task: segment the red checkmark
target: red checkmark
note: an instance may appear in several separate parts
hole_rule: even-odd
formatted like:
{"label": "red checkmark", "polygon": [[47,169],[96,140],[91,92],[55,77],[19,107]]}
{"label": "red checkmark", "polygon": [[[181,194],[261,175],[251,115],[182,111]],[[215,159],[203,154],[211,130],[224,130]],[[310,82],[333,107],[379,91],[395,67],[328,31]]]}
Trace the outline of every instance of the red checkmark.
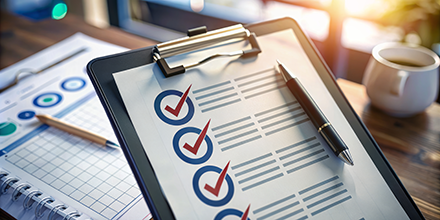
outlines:
{"label": "red checkmark", "polygon": [[174,109],[168,105],[165,108],[165,110],[169,112],[175,116],[178,117],[178,116],[183,105],[188,95],[190,89],[192,85],[190,85],[187,89],[183,95],[180,99],[177,105]]}
{"label": "red checkmark", "polygon": [[207,184],[206,183],[204,189],[208,191],[217,197],[218,197],[219,192],[223,182],[226,176],[226,175],[230,161],[229,161],[224,169],[222,170],[214,188]]}
{"label": "red checkmark", "polygon": [[244,214],[242,215],[241,220],[247,220],[248,215],[250,207],[250,203],[246,210]]}
{"label": "red checkmark", "polygon": [[206,135],[210,122],[210,119],[205,126],[202,131],[199,135],[194,146],[192,146],[187,143],[184,143],[186,144],[182,147],[189,151],[195,155],[196,155]]}

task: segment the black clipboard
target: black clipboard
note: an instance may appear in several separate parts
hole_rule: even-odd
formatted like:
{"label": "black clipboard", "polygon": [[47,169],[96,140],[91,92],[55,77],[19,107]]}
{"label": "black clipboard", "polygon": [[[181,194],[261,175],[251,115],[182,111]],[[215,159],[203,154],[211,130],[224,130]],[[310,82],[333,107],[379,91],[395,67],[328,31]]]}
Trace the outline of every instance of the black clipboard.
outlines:
{"label": "black clipboard", "polygon": [[[159,60],[153,57],[156,48],[154,46],[98,58],[88,62],[87,71],[99,98],[105,110],[124,153],[153,216],[156,219],[175,219],[171,209],[164,196],[153,169],[131,122],[120,95],[112,74],[121,71],[152,63]],[[352,128],[400,204],[406,212],[410,219],[424,219],[422,214],[388,162],[370,133],[350,105],[337,84],[330,70],[310,40],[303,32],[295,20],[288,18],[273,20],[244,26],[258,37],[281,30],[290,29],[294,32],[328,90],[349,122]]]}

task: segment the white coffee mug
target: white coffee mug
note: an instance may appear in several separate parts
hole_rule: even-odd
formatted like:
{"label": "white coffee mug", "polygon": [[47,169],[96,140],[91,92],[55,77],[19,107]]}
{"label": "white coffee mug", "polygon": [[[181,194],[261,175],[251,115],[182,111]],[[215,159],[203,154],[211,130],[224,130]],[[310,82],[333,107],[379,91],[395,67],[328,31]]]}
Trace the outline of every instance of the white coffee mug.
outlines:
{"label": "white coffee mug", "polygon": [[439,67],[440,61],[438,55],[432,51],[424,47],[394,42],[379,44],[373,48],[372,54],[364,74],[363,83],[366,87],[366,90],[372,104],[376,107],[393,116],[400,117],[407,117],[422,112],[436,100],[439,88]]}

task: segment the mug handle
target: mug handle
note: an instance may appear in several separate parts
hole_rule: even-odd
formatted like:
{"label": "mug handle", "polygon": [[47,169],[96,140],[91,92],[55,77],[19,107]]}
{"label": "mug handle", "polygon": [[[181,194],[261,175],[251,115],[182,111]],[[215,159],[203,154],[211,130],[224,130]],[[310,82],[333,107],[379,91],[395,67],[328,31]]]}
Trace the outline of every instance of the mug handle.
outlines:
{"label": "mug handle", "polygon": [[397,73],[395,78],[392,84],[390,91],[390,93],[396,96],[401,96],[403,92],[405,84],[408,78],[409,74],[407,71],[399,70]]}

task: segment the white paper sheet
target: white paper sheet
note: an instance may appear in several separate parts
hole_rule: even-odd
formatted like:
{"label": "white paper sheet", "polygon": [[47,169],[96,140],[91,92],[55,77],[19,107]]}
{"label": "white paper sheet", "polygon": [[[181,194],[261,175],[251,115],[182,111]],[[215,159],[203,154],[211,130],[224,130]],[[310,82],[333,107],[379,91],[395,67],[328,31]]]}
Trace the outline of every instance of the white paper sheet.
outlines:
{"label": "white paper sheet", "polygon": [[[164,78],[156,63],[113,74],[132,122],[157,175],[160,183],[173,211],[178,219],[246,219],[309,219],[409,219],[379,173],[326,88],[291,30],[286,30],[258,37],[258,42],[263,52],[255,58],[243,59],[224,58],[212,61],[199,67],[190,69],[185,74]],[[284,63],[300,80],[349,147],[355,163],[353,167],[346,165],[335,156],[313,126],[307,116],[285,86],[280,74],[276,74],[274,68],[277,59]],[[218,52],[234,51],[244,47],[244,42],[178,56],[167,59],[171,67],[194,62]]]}
{"label": "white paper sheet", "polygon": [[[52,196],[57,203],[69,206],[66,213],[76,210],[84,214],[81,219],[91,218],[96,219],[137,219],[152,218],[121,150],[106,148],[42,124],[35,118],[33,114],[49,114],[108,138],[116,143],[116,138],[86,72],[85,65],[92,59],[97,57],[125,51],[125,48],[100,41],[78,33],[63,41],[1,71],[0,75],[4,81],[13,78],[20,69],[40,70],[77,52],[78,54],[34,76],[25,77],[15,86],[0,94],[0,168],[21,180],[16,184],[27,183],[31,185],[33,190],[37,189],[43,192],[43,197]],[[18,219],[33,219],[35,205],[28,211],[23,210],[23,198],[15,202],[11,200],[12,189],[0,197],[0,207]],[[48,209],[43,218],[47,218]]]}

